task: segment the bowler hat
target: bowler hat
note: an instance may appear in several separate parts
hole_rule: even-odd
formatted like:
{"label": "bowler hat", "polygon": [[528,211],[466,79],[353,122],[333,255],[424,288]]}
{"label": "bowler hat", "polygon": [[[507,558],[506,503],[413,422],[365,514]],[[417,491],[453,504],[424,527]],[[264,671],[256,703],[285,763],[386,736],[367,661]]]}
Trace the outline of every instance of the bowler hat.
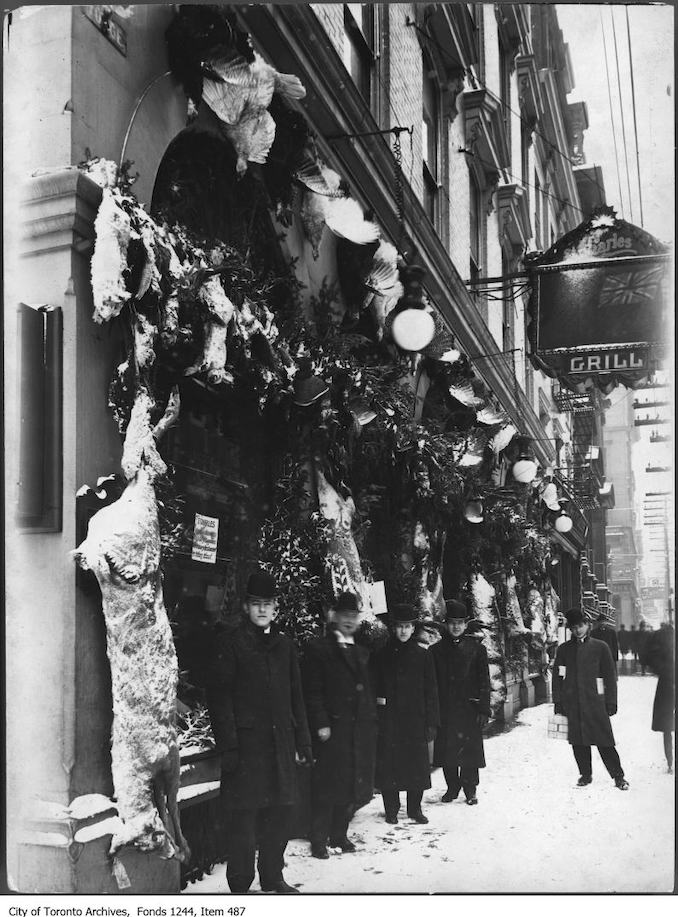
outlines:
{"label": "bowler hat", "polygon": [[581,623],[588,623],[588,619],[584,614],[581,608],[575,607],[569,610],[564,614],[569,628]]}
{"label": "bowler hat", "polygon": [[276,585],[273,576],[268,572],[259,570],[251,574],[248,580],[247,585],[246,592],[248,596],[255,596],[259,598],[270,599],[275,598],[276,594]]}
{"label": "bowler hat", "polygon": [[339,596],[334,605],[334,611],[353,612],[358,613],[359,611],[357,598],[355,594],[350,592],[342,592]]}
{"label": "bowler hat", "polygon": [[446,613],[445,616],[445,620],[448,621],[452,619],[467,619],[471,616],[466,602],[454,599],[450,599],[445,602]]}
{"label": "bowler hat", "polygon": [[389,619],[391,624],[398,624],[413,623],[417,621],[418,615],[415,609],[410,605],[402,603],[393,606],[389,613]]}

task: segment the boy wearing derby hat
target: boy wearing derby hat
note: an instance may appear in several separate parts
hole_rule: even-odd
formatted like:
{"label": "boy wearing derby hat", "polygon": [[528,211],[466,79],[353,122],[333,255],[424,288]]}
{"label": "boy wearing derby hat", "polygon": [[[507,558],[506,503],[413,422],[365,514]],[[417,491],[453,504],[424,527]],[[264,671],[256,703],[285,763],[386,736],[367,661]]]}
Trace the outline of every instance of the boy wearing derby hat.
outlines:
{"label": "boy wearing derby hat", "polygon": [[562,714],[568,718],[568,736],[580,773],[577,786],[586,786],[592,782],[591,746],[596,745],[605,766],[618,789],[625,790],[629,788],[615,745],[610,719],[617,711],[616,667],[607,644],[590,636],[588,619],[580,608],[573,608],[564,615],[572,635],[570,639],[559,646],[555,656],[552,687],[555,713]]}
{"label": "boy wearing derby hat", "polygon": [[311,854],[318,859],[328,859],[327,846],[338,847],[345,853],[355,852],[355,846],[347,836],[348,825],[354,810],[372,799],[376,734],[376,707],[368,669],[369,650],[355,643],[354,637],[359,625],[359,610],[356,596],[351,593],[342,593],[331,611],[327,634],[310,642],[306,649],[302,667],[302,673],[315,759],[311,780],[312,802],[311,831]]}
{"label": "boy wearing derby hat", "polygon": [[293,893],[298,890],[285,882],[282,873],[292,807],[296,800],[296,763],[312,764],[312,753],[296,650],[292,640],[278,631],[273,623],[277,613],[275,581],[269,573],[258,571],[249,578],[244,606],[245,619],[237,629],[219,636],[215,654],[216,658],[207,691],[208,708],[216,742],[222,756],[221,799],[229,823],[227,875],[230,890],[235,893],[247,893],[254,878],[257,841],[259,846],[258,869],[262,891]]}
{"label": "boy wearing derby hat", "polygon": [[478,769],[485,766],[482,731],[490,716],[490,680],[486,650],[479,640],[465,634],[469,618],[467,603],[450,599],[446,604],[446,634],[431,650],[435,666],[439,693],[441,726],[434,747],[434,764],[442,766],[448,789],[442,797],[442,802],[452,802],[463,788],[468,806],[477,804]]}
{"label": "boy wearing derby hat", "polygon": [[427,824],[428,820],[421,810],[423,791],[431,787],[428,745],[434,739],[439,721],[437,690],[433,661],[430,653],[417,644],[413,636],[417,614],[409,605],[395,605],[389,616],[391,636],[387,645],[376,654],[375,661],[378,725],[376,783],[382,794],[387,824],[396,824],[400,803],[399,791],[405,790],[407,794],[407,815],[419,824]]}

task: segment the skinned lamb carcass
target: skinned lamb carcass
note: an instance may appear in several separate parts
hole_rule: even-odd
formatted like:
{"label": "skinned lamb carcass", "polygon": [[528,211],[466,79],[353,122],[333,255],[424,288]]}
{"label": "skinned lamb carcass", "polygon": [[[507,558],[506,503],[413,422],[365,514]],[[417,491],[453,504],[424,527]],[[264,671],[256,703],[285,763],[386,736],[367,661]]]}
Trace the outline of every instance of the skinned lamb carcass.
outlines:
{"label": "skinned lamb carcass", "polygon": [[499,637],[498,618],[495,609],[495,588],[480,574],[476,574],[472,577],[471,588],[472,603],[475,619],[483,625],[481,641],[485,647],[487,653],[490,678],[490,702],[493,713],[497,711],[507,696],[506,680],[502,660],[502,655]]}
{"label": "skinned lamb carcass", "polygon": [[529,632],[525,626],[519,601],[516,590],[517,581],[515,575],[510,575],[505,578],[504,585],[504,591],[505,595],[508,621],[508,630],[509,636],[513,637],[523,635]]}
{"label": "skinned lamb carcass", "polygon": [[559,599],[552,587],[548,587],[545,591],[544,600],[544,619],[547,644],[552,644],[558,642],[558,613]]}
{"label": "skinned lamb carcass", "polygon": [[225,293],[218,276],[213,276],[201,286],[198,297],[207,309],[209,319],[206,323],[205,338],[203,353],[194,365],[185,370],[185,376],[206,371],[208,381],[212,384],[218,384],[227,380],[228,376],[225,366],[227,355],[227,338],[228,326],[235,313],[235,307]]}
{"label": "skinned lamb carcass", "polygon": [[95,245],[91,261],[91,275],[94,309],[93,318],[96,323],[103,323],[118,315],[131,294],[126,289],[123,272],[127,267],[127,251],[133,232],[130,218],[120,204],[121,198],[118,191],[104,188],[101,201],[95,221]]}
{"label": "skinned lamb carcass", "polygon": [[435,562],[435,558],[441,558],[444,546],[445,532],[435,534],[431,537],[422,523],[415,522],[412,544],[412,557],[417,574],[417,586],[416,605],[420,618],[442,621],[445,617],[445,605],[443,591],[441,564]]}
{"label": "skinned lamb carcass", "polygon": [[546,634],[544,614],[545,603],[539,590],[533,587],[528,591],[527,603],[529,611],[531,615],[530,629],[532,634],[545,639]]}
{"label": "skinned lamb carcass", "polygon": [[368,595],[368,587],[362,571],[359,555],[352,532],[352,523],[355,512],[355,505],[352,497],[342,498],[329,483],[321,470],[317,466],[315,470],[318,494],[319,508],[322,515],[332,525],[332,534],[330,538],[326,562],[330,572],[335,597],[344,591],[353,592],[357,597],[363,620],[374,618]]}
{"label": "skinned lamb carcass", "polygon": [[[122,828],[113,835],[109,852],[112,856],[125,845],[186,861],[191,855],[181,830],[178,806],[180,763],[176,726],[177,658],[164,602],[160,567],[161,547],[156,497],[153,482],[158,470],[145,462],[145,450],[129,449],[126,472],[134,474],[119,500],[97,512],[90,521],[86,538],[73,554],[81,568],[94,572],[101,590],[111,674],[113,709],[112,744],[112,777]],[[178,395],[175,391],[162,420],[151,434],[159,436],[178,413]],[[146,412],[144,404],[138,414]]]}

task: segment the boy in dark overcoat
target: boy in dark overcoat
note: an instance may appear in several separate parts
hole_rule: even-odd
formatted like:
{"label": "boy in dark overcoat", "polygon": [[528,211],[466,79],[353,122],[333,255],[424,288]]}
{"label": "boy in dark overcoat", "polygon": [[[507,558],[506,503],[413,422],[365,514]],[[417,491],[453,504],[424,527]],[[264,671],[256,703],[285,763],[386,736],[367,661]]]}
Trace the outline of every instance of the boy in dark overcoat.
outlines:
{"label": "boy in dark overcoat", "polygon": [[216,657],[207,689],[207,700],[214,736],[222,757],[221,797],[229,823],[227,881],[233,893],[247,893],[254,878],[257,840],[259,848],[258,869],[262,891],[290,893],[299,891],[285,882],[282,872],[292,808],[296,801],[296,763],[312,764],[312,752],[295,645],[292,640],[278,631],[273,622],[276,615],[275,582],[270,574],[260,571],[249,578],[244,606],[245,620],[236,630],[219,635],[215,653]]}
{"label": "boy in dark overcoat", "polygon": [[339,597],[331,614],[327,634],[310,642],[304,655],[302,673],[315,759],[312,778],[311,854],[320,859],[328,859],[327,846],[338,847],[344,852],[354,852],[356,847],[346,834],[354,810],[369,801],[373,794],[376,736],[376,705],[368,667],[369,649],[355,643],[354,636],[359,624],[359,613],[356,595],[344,592]]}
{"label": "boy in dark overcoat", "polygon": [[390,615],[391,636],[389,642],[376,655],[374,668],[376,682],[378,725],[376,784],[382,794],[386,820],[389,824],[396,824],[400,803],[399,791],[405,790],[407,794],[407,815],[417,823],[427,824],[428,820],[421,810],[423,791],[431,787],[428,743],[434,740],[439,722],[439,712],[435,671],[431,653],[417,644],[413,635],[417,613],[410,605],[395,605]]}
{"label": "boy in dark overcoat", "polygon": [[568,717],[568,736],[580,773],[577,786],[586,786],[592,782],[591,746],[596,746],[607,770],[620,791],[629,788],[615,745],[610,719],[617,711],[616,667],[607,644],[590,636],[590,625],[581,608],[573,608],[565,615],[572,637],[559,646],[555,656],[552,688],[555,713]]}
{"label": "boy in dark overcoat", "polygon": [[490,717],[490,685],[488,661],[485,648],[479,639],[465,634],[470,616],[466,602],[450,599],[446,604],[446,634],[431,650],[436,670],[440,707],[440,726],[434,746],[434,764],[442,767],[448,787],[441,801],[450,802],[456,799],[463,787],[467,805],[477,805],[478,769],[485,767],[482,731]]}

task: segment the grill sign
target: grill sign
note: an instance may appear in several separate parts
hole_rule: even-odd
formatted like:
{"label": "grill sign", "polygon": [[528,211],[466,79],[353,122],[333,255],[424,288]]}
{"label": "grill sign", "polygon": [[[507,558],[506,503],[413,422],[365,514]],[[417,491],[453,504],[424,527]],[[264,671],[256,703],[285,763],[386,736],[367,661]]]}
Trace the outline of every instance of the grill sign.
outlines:
{"label": "grill sign", "polygon": [[651,372],[662,349],[669,298],[670,256],[667,248],[641,229],[616,218],[611,208],[601,208],[588,220],[559,240],[545,253],[533,257],[527,263],[532,288],[528,307],[532,316],[531,334],[535,363],[579,391],[594,384],[606,391],[619,382],[633,387]]}

